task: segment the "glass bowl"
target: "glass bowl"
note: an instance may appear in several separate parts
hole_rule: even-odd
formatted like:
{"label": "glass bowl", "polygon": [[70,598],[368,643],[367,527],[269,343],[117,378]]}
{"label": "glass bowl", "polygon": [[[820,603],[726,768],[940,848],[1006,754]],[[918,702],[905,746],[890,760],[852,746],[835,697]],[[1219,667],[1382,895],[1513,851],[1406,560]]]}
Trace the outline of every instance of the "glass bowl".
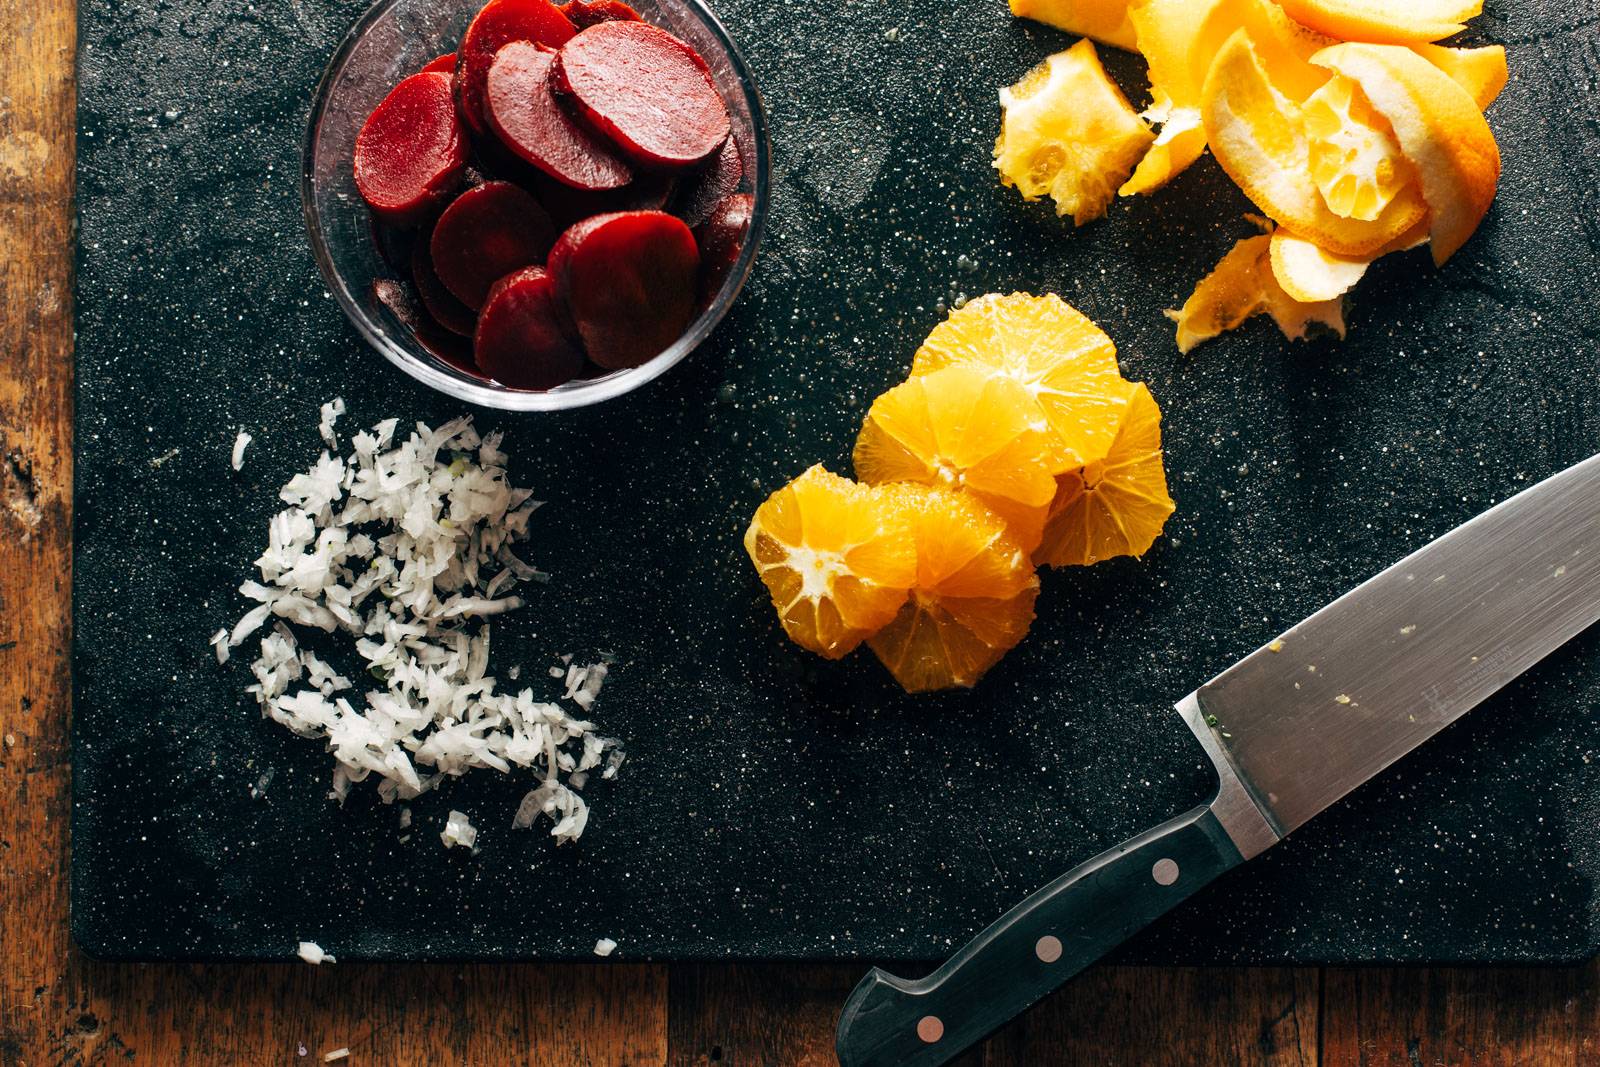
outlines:
{"label": "glass bowl", "polygon": [[763,106],[751,75],[729,34],[701,0],[629,0],[643,17],[689,42],[704,58],[730,112],[732,131],[748,170],[741,190],[754,196],[754,207],[741,253],[716,296],[677,342],[642,366],[577,380],[544,392],[514,389],[466,373],[428,352],[374,295],[372,282],[397,273],[383,262],[371,234],[369,213],[355,187],[352,168],[355,139],[365,118],[396,83],[441,54],[451,52],[483,0],[378,0],[351,29],[332,58],[317,91],[303,147],[302,200],[312,251],[331,292],[357,329],[377,351],[403,371],[437,391],[480,406],[516,411],[561,410],[594,404],[630,392],[664,373],[700,345],[728,312],[749,274],[764,228],[769,199],[770,149]]}

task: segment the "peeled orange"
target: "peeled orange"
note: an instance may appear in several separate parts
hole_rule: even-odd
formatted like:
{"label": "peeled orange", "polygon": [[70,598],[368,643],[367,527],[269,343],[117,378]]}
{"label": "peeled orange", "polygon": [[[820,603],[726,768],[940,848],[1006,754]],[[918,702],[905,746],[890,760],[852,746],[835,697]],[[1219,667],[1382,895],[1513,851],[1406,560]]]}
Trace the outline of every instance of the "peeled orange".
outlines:
{"label": "peeled orange", "polygon": [[1155,137],[1105,72],[1092,43],[1086,38],[1066,51],[1052,55],[1015,85],[1001,91],[1002,125],[993,156],[1003,184],[1016,187],[1027,201],[1049,196],[1056,202],[1058,215],[1072,215],[1076,226],[1101,216]]}
{"label": "peeled orange", "polygon": [[1128,16],[1129,0],[1009,0],[1012,15],[1033,19],[1077,35],[1091,38],[1116,47],[1131,50],[1135,47],[1135,32]]}
{"label": "peeled orange", "polygon": [[1061,476],[1041,547],[1035,553],[1035,561],[1052,566],[1088,565],[1117,556],[1141,556],[1149,549],[1174,510],[1163,469],[1159,408],[1145,385],[1138,384],[1107,455]]}
{"label": "peeled orange", "polygon": [[968,495],[907,483],[882,490],[910,526],[916,548],[917,568],[910,594],[892,621],[868,640],[873,651],[908,693],[971,686],[1025,636],[1033,620],[1038,584],[1030,559],[999,516]]}
{"label": "peeled orange", "polygon": [[[1474,232],[1494,199],[1500,170],[1499,148],[1482,113],[1469,91],[1438,67],[1410,49],[1392,45],[1346,43],[1323,49],[1312,60],[1358,84],[1375,111],[1387,120],[1407,160],[1411,163],[1429,212],[1431,249],[1436,264],[1443,264]],[[1294,228],[1298,231],[1321,242],[1321,235]],[[1326,244],[1338,251],[1351,251]]]}
{"label": "peeled orange", "polygon": [[896,616],[917,576],[917,548],[905,513],[879,490],[831,474],[819,465],[813,467],[762,503],[745,535],[744,545],[770,593],[783,628],[796,643],[827,658],[839,659]]}
{"label": "peeled orange", "polygon": [[1278,0],[1287,14],[1302,24],[1341,40],[1399,44],[1410,44],[1435,41],[1463,31],[1465,22],[1482,13],[1482,0],[1300,0]]}
{"label": "peeled orange", "polygon": [[[1247,31],[1240,29],[1229,40],[1211,68],[1205,84],[1203,114],[1208,143],[1221,166],[1241,189],[1273,220],[1330,251],[1353,257],[1375,252],[1409,229],[1427,213],[1427,206],[1414,185],[1404,186],[1372,221],[1347,218],[1329,208],[1312,175],[1310,142],[1304,130],[1301,107],[1275,88]],[[1316,54],[1325,57],[1337,49],[1327,49]],[[1408,52],[1420,65],[1430,65]]]}
{"label": "peeled orange", "polygon": [[1047,423],[1035,416],[1036,408],[1024,387],[1012,378],[990,374],[973,365],[960,365],[915,377],[879,396],[868,413],[853,453],[857,477],[869,484],[913,482],[971,493],[1003,518],[1026,552],[1038,544],[1055,487],[1055,475],[1065,468]]}
{"label": "peeled orange", "polygon": [[1117,365],[1115,344],[1094,323],[1053,293],[1039,296],[991,294],[969,302],[932,331],[915,356],[912,371],[913,379],[952,366],[974,366],[1020,383],[1056,435],[1062,450],[1059,459],[1064,467],[1105,454],[1127,402],[1128,388]]}

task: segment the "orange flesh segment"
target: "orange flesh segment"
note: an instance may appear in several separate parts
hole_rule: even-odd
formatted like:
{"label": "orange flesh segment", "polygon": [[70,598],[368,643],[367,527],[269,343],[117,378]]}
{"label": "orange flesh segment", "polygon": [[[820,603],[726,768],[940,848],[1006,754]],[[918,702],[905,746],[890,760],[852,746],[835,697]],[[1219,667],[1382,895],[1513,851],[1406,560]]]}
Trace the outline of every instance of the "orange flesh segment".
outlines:
{"label": "orange flesh segment", "polygon": [[819,465],[813,467],[762,503],[746,533],[744,545],[770,593],[783,628],[796,643],[829,659],[841,658],[896,615],[917,575],[916,551],[907,522],[880,491],[833,475]]}
{"label": "orange flesh segment", "polygon": [[1466,22],[1482,13],[1482,0],[1305,0],[1278,0],[1285,12],[1297,22],[1340,40],[1405,45],[1436,41],[1462,32]]}
{"label": "orange flesh segment", "polygon": [[1025,388],[1012,378],[991,374],[973,365],[959,365],[916,377],[877,398],[865,420],[853,454],[857,477],[869,484],[912,482],[970,493],[1003,518],[1025,551],[1031,551],[1041,538],[1046,514],[1055,491],[1055,476],[1062,469],[1046,423],[1034,414],[1036,410]]}
{"label": "orange flesh segment", "polygon": [[931,333],[916,354],[911,374],[914,378],[952,366],[972,366],[1012,379],[1022,385],[1056,436],[1061,451],[1057,458],[1063,470],[1105,454],[1127,401],[1127,389],[1118,366],[1115,345],[1097,325],[1053,293],[1040,296],[1018,293],[986,295],[955,311]]}
{"label": "orange flesh segment", "polygon": [[1034,559],[1050,566],[1088,565],[1117,556],[1141,556],[1149,549],[1175,508],[1168,491],[1162,460],[1159,408],[1145,385],[1137,385],[1107,456],[1060,477],[1044,540]]}
{"label": "orange flesh segment", "polygon": [[1003,520],[968,495],[909,484],[885,488],[910,526],[917,551],[917,577],[909,597],[892,622],[868,640],[873,651],[908,693],[971,686],[1025,636],[1031,624],[1038,585],[1031,561],[1008,531]]}
{"label": "orange flesh segment", "polygon": [[1278,90],[1268,76],[1247,30],[1238,30],[1213,64],[1205,85],[1203,115],[1208,142],[1219,163],[1238,186],[1274,221],[1334,252],[1349,256],[1363,256],[1386,246],[1425,215],[1427,207],[1415,186],[1407,186],[1370,222],[1342,217],[1328,207],[1311,176],[1310,144],[1303,130],[1300,107]]}
{"label": "orange flesh segment", "polygon": [[1106,74],[1092,43],[1084,39],[1066,51],[1051,56],[1014,85],[1001,91],[1002,121],[993,161],[1003,184],[1017,188],[1027,201],[1049,196],[1055,201],[1058,215],[1070,215],[1078,226],[1101,216],[1155,137]]}
{"label": "orange flesh segment", "polygon": [[1405,155],[1415,169],[1422,195],[1430,211],[1430,242],[1435,263],[1442,265],[1473,233],[1488,210],[1496,191],[1500,169],[1499,150],[1484,116],[1469,92],[1442,70],[1409,49],[1391,45],[1339,44],[1319,52],[1312,60],[1358,83],[1375,110],[1387,119]]}

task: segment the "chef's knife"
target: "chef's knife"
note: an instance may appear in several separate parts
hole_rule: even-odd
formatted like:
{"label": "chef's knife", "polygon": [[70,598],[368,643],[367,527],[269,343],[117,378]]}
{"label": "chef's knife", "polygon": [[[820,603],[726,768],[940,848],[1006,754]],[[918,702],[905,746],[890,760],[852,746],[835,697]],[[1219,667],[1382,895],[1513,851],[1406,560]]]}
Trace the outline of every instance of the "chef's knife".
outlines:
{"label": "chef's knife", "polygon": [[837,1050],[842,1067],[923,1067],[946,1063],[1225,872],[1254,857],[1421,744],[1600,618],[1600,455],[1542,482],[1445,535],[1327,606],[1183,699],[1176,708],[1214,763],[1220,787],[1212,800],[1092,859],[1034,893],[927,977],[908,981],[874,968],[852,992],[838,1021]]}

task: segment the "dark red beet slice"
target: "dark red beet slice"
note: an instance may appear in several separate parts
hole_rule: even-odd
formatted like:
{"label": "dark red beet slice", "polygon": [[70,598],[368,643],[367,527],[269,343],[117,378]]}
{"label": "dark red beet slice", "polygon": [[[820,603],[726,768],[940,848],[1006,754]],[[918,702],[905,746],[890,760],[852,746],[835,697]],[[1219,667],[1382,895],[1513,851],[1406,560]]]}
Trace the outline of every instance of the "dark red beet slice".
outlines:
{"label": "dark red beet slice", "polygon": [[422,73],[431,73],[436,72],[450,74],[455,72],[457,57],[456,53],[452,52],[440,56],[430,62],[422,68]]}
{"label": "dark red beet slice", "polygon": [[549,274],[541,267],[526,267],[498,280],[490,291],[473,337],[477,365],[488,375],[505,385],[521,389],[548,389],[574,379],[584,366],[584,352],[573,335],[564,305]]}
{"label": "dark red beet slice", "polygon": [[439,216],[429,246],[434,268],[445,288],[472,311],[481,308],[492,284],[518,268],[544,264],[557,232],[549,216],[531,194],[509,182],[487,182],[462,194]]}
{"label": "dark red beet slice", "polygon": [[526,184],[560,227],[564,229],[591,216],[625,211],[665,209],[676,188],[676,181],[670,174],[659,171],[643,171],[638,173],[634,181],[619,189],[600,192],[591,192],[572,188],[539,173]]}
{"label": "dark red beet slice", "polygon": [[418,240],[415,245],[410,268],[413,282],[420,301],[431,317],[447,330],[465,337],[471,337],[476,327],[476,313],[447,290],[438,276],[433,265],[429,240]]}
{"label": "dark red beet slice", "polygon": [[702,309],[714,300],[740,256],[752,217],[754,205],[753,197],[747,194],[735,194],[724,199],[713,211],[707,221],[693,231],[701,254],[702,277],[700,305]]}
{"label": "dark red beet slice", "polygon": [[496,53],[509,42],[524,41],[559,48],[577,32],[572,24],[550,0],[489,0],[473,19],[465,33],[459,49],[455,77],[455,87],[464,121],[473,134],[483,136],[489,133],[484,107],[486,79]]}
{"label": "dark red beet slice", "polygon": [[403,80],[370,114],[357,137],[354,153],[354,179],[360,193],[377,216],[389,224],[402,227],[415,224],[448,197],[459,182],[466,159],[467,141],[452,98],[450,77],[439,73],[422,73]]}
{"label": "dark red beet slice", "polygon": [[579,31],[602,22],[615,21],[640,21],[641,17],[637,11],[621,0],[570,0],[560,8]]}
{"label": "dark red beet slice", "polygon": [[633,180],[633,169],[603,139],[581,126],[555,97],[553,71],[555,52],[526,42],[513,42],[499,50],[487,75],[485,113],[496,136],[513,154],[564,184],[590,192],[621,188]]}
{"label": "dark red beet slice", "polygon": [[712,80],[706,63],[689,45],[659,27],[643,22],[611,21],[587,28],[562,46],[557,60],[558,86],[571,96],[583,116],[637,162],[652,166],[690,167],[712,156],[730,135],[728,111]]}
{"label": "dark red beet slice", "polygon": [[609,370],[642,365],[666,349],[684,333],[694,313],[700,256],[691,230],[678,218],[660,211],[620,212],[587,219],[566,231],[551,252],[548,268],[565,300],[590,359]]}
{"label": "dark red beet slice", "polygon": [[474,363],[469,340],[444,329],[430,317],[410,290],[404,284],[391,280],[381,279],[373,282],[373,296],[391,311],[402,326],[409,330],[423,349],[443,361],[477,378],[483,377]]}
{"label": "dark red beet slice", "polygon": [[731,136],[711,162],[680,190],[673,212],[681,218],[692,228],[698,227],[709,219],[720,204],[728,197],[737,192],[744,176],[744,167],[741,153],[735,140]]}

